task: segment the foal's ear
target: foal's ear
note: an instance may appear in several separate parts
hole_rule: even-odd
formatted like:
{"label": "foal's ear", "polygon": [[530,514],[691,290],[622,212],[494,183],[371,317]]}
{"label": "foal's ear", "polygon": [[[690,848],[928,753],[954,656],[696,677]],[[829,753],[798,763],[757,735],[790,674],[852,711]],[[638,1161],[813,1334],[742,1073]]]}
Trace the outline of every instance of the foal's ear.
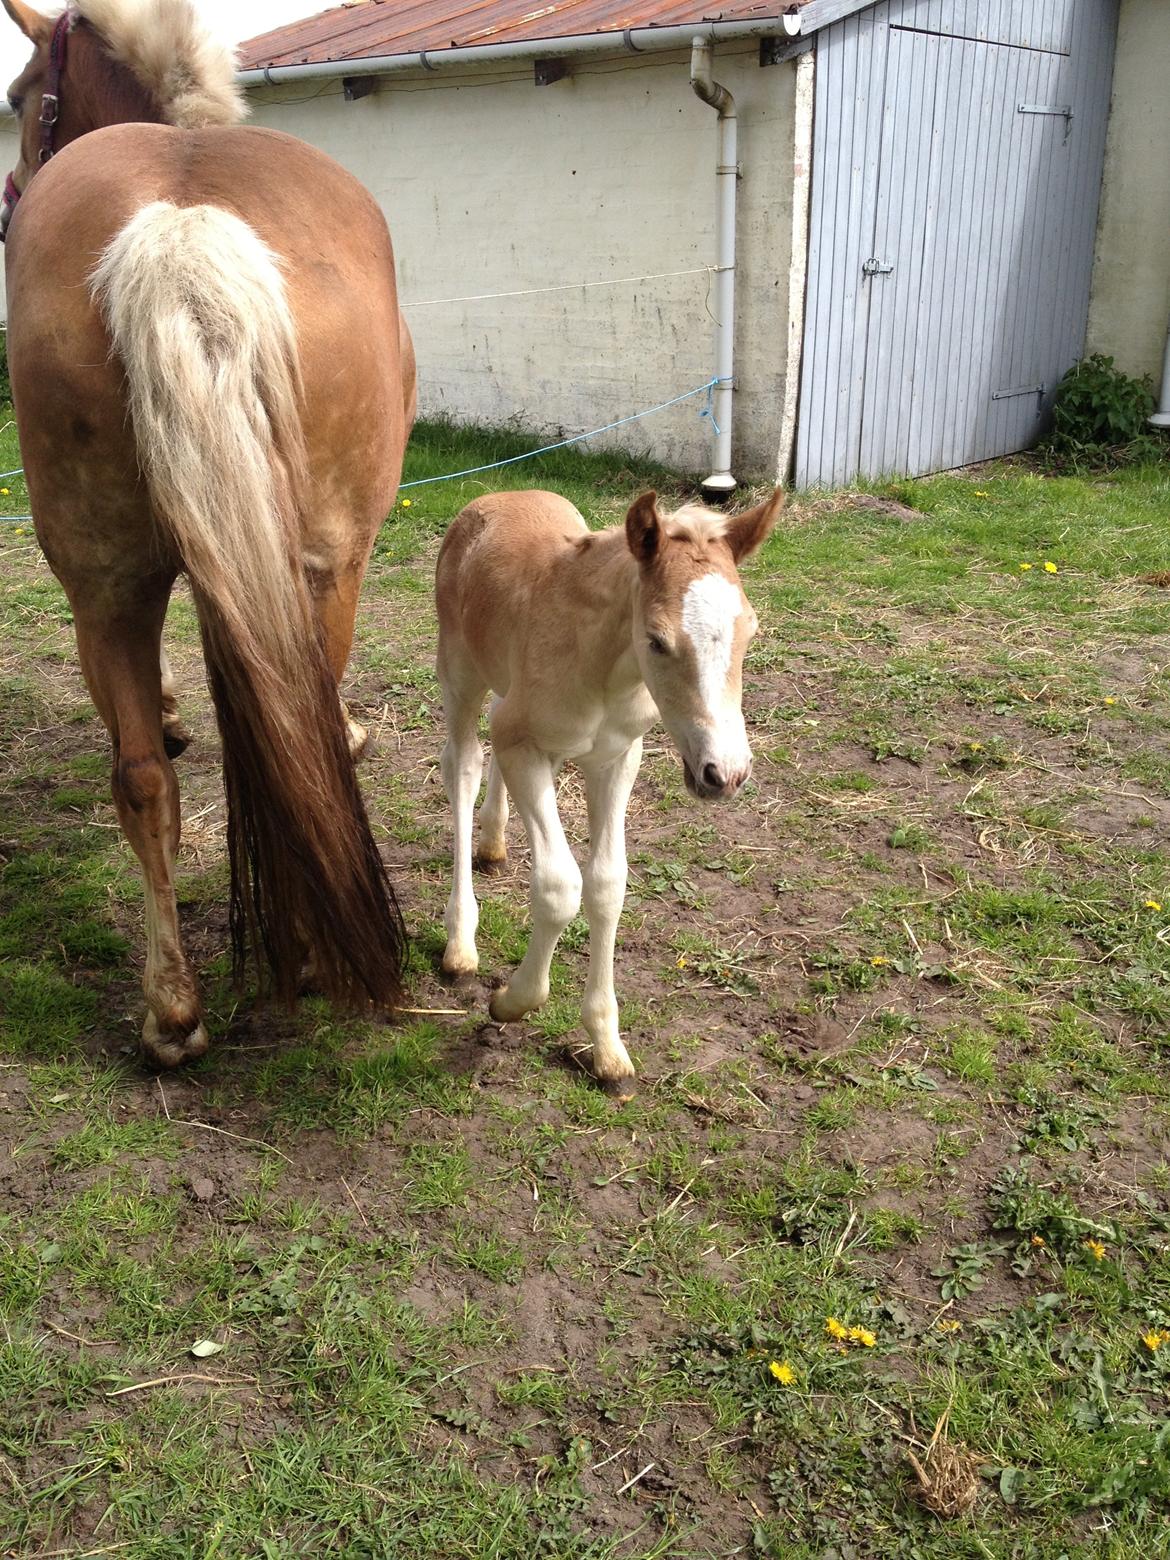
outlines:
{"label": "foal's ear", "polygon": [[730,519],[725,526],[724,536],[737,563],[751,556],[763,545],[771,531],[786,500],[786,491],[778,486],[769,498],[762,503]]}
{"label": "foal's ear", "polygon": [[649,491],[638,498],[628,512],[625,525],[629,548],[639,563],[646,564],[652,561],[656,554],[660,543],[660,518],[657,506],[657,492]]}
{"label": "foal's ear", "polygon": [[0,0],[9,17],[34,45],[39,45],[48,39],[53,31],[54,21],[40,12],[25,4],[23,0]]}

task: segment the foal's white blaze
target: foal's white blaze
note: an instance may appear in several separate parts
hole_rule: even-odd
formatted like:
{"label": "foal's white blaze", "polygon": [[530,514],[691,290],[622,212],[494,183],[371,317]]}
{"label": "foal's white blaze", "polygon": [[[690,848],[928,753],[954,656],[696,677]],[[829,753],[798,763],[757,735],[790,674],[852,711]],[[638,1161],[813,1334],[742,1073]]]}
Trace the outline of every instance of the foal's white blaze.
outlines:
{"label": "foal's white blaze", "polygon": [[700,699],[713,719],[726,697],[727,679],[731,661],[735,626],[741,607],[740,592],[722,575],[712,573],[691,582],[684,595],[681,614],[681,628],[693,645],[698,666]]}
{"label": "foal's white blaze", "polygon": [[721,574],[710,573],[692,582],[684,593],[680,621],[681,630],[691,642],[697,663],[699,695],[706,729],[699,738],[697,749],[690,757],[696,779],[703,776],[706,765],[713,764],[727,782],[741,782],[750,766],[750,754],[740,704],[728,690],[737,622],[745,606],[741,591]]}

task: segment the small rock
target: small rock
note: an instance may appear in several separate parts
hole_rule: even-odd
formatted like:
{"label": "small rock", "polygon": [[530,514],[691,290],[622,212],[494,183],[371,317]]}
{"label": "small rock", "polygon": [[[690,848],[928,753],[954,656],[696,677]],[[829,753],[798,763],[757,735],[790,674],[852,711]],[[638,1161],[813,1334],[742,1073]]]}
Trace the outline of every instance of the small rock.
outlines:
{"label": "small rock", "polygon": [[215,1183],[208,1177],[198,1177],[192,1179],[189,1183],[190,1192],[195,1201],[202,1203],[210,1202],[214,1198],[216,1191]]}

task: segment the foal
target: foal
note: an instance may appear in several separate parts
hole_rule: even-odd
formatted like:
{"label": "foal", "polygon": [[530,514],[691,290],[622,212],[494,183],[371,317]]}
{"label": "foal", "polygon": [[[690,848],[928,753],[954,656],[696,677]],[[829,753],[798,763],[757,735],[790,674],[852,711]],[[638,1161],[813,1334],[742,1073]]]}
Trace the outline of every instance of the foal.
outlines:
{"label": "foal", "polygon": [[[524,823],[532,857],[532,929],[526,954],[511,979],[490,1001],[492,1018],[514,1021],[547,1001],[552,951],[583,899],[590,930],[590,963],[581,1017],[592,1043],[594,1076],[618,1100],[632,1097],[635,1071],[619,1035],[613,976],[615,936],[626,888],[625,811],[641,759],[643,734],[660,715],[681,756],[687,789],[704,800],[733,797],[750,774],[751,757],[741,709],[743,656],[758,623],[741,587],[737,565],[765,541],[784,501],[778,488],[767,502],[729,519],[693,504],[663,517],[652,491],[635,501],[622,528],[591,534],[574,506],[554,493],[524,492],[483,496],[462,510],[446,533],[437,564],[438,664],[448,734],[440,766],[454,816],[454,882],[445,917],[447,940],[442,969],[455,976],[477,971],[477,908],[472,885],[472,815],[483,766],[476,725],[488,689],[496,694],[489,717],[494,759],[480,816],[479,863],[487,868],[504,862],[509,792]],[[567,759],[579,766],[585,782],[591,848],[582,877],[558,817],[554,776]]]}

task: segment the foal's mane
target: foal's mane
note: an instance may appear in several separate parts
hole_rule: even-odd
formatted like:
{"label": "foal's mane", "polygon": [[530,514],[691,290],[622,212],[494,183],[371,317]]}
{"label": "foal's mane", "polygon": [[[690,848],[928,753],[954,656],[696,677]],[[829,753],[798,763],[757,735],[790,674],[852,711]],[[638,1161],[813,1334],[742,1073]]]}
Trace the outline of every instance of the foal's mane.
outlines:
{"label": "foal's mane", "polygon": [[113,60],[126,67],[157,108],[164,122],[180,128],[194,129],[239,123],[249,111],[235,77],[234,53],[211,33],[190,0],[73,0],[70,9],[92,28]]}

